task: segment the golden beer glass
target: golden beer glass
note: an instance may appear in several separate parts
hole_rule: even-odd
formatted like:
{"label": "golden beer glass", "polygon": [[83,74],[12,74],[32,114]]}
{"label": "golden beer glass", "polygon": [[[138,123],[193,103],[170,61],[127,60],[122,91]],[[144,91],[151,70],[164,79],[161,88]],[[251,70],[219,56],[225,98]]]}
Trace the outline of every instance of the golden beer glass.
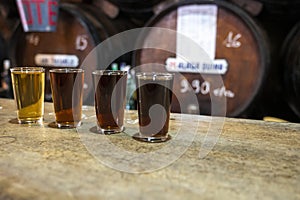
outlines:
{"label": "golden beer glass", "polygon": [[41,67],[15,67],[10,69],[11,73],[12,82],[14,97],[17,107],[17,119],[20,124],[37,123],[42,123],[43,119],[44,111],[44,98],[45,76],[45,70]]}

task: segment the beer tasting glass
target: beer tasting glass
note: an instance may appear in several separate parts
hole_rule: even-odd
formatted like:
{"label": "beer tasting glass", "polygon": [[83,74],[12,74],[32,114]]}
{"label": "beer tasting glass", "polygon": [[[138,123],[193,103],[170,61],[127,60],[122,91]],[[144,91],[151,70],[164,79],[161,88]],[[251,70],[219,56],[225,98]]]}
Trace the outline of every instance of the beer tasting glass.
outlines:
{"label": "beer tasting glass", "polygon": [[83,94],[84,74],[84,69],[62,68],[59,69],[52,69],[48,72],[50,72],[50,79],[54,109],[55,113],[55,123],[54,127],[59,128],[75,128],[81,125],[82,111]]}
{"label": "beer tasting glass", "polygon": [[162,73],[148,72],[146,73],[138,73],[136,74],[138,110],[139,126],[139,133],[133,134],[133,138],[140,141],[149,142],[162,142],[166,141],[171,138],[168,134],[170,113],[172,97],[172,89],[173,85],[174,75],[169,73]]}
{"label": "beer tasting glass", "polygon": [[126,101],[127,71],[111,70],[95,70],[92,74],[95,92],[95,106],[97,121],[97,129],[99,133],[106,134],[112,134],[124,131],[124,112]]}
{"label": "beer tasting glass", "polygon": [[43,122],[44,108],[44,98],[45,76],[45,70],[41,67],[15,67],[10,69],[11,73],[12,82],[14,97],[17,107],[17,115],[18,123],[22,124],[26,124],[37,123],[39,124]]}

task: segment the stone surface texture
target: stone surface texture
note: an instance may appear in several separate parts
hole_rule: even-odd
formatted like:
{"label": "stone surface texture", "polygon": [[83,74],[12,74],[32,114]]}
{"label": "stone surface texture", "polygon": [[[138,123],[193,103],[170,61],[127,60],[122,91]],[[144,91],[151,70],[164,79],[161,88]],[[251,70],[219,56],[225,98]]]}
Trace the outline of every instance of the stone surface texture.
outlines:
{"label": "stone surface texture", "polygon": [[47,126],[54,121],[53,105],[45,102],[45,113],[43,125],[21,125],[15,123],[16,113],[16,107],[13,100],[0,99],[0,199],[15,199],[19,200],[36,199],[240,199],[286,199],[293,200],[300,199],[300,124],[267,122],[263,121],[192,115],[171,114],[170,129],[171,140],[165,143],[150,144],[133,140],[131,136],[138,131],[137,115],[135,111],[126,111],[125,128],[123,133],[111,135],[96,134],[94,130],[96,126],[94,108],[89,106],[84,106],[83,113],[83,125],[77,129],[57,129]]}

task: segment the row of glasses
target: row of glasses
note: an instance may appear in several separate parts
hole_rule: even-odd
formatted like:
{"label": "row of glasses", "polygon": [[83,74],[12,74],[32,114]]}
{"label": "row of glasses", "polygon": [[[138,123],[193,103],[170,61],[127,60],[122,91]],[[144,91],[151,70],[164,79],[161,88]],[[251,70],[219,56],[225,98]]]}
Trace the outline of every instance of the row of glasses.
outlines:
{"label": "row of glasses", "polygon": [[[81,122],[82,98],[84,74],[84,70],[80,69],[74,69],[66,68],[64,69],[56,69],[50,70],[50,79],[56,122],[49,125],[59,128],[70,128],[77,127]],[[14,94],[14,98],[17,106],[17,119],[19,124],[32,124],[36,123],[39,124],[43,122],[44,110],[44,99],[45,77],[45,69],[41,67],[16,67],[10,69],[11,71],[12,82]]]}
{"label": "row of glasses", "polygon": [[[151,72],[147,73],[136,73],[137,94],[139,125],[139,132],[132,136],[134,139],[147,142],[159,142],[166,141],[171,138],[168,134],[173,82],[174,76],[168,73],[158,73]],[[124,131],[124,114],[126,99],[127,71],[115,70],[97,70],[92,73],[94,88],[95,107],[97,126],[97,132],[104,134],[112,134]],[[50,70],[50,79],[55,116],[55,122],[49,124],[50,127],[59,128],[75,128],[81,125],[83,95],[84,73],[84,69],[62,68]],[[42,123],[44,112],[44,98],[45,70],[41,67],[16,67],[11,69],[12,80],[15,100],[17,107],[17,119],[20,124],[37,123]]]}

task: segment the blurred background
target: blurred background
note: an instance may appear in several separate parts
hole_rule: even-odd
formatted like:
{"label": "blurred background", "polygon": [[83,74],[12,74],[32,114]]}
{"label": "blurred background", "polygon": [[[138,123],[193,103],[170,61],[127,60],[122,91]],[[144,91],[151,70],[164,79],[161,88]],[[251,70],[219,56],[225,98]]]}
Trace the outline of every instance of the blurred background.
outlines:
{"label": "blurred background", "polygon": [[[220,0],[216,1],[196,0],[100,0],[59,0],[56,30],[51,32],[37,31],[24,31],[16,0],[2,0],[0,4],[0,70],[1,74],[0,85],[0,98],[13,98],[9,68],[16,66],[35,66],[42,65],[48,69],[58,66],[42,64],[49,55],[69,55],[76,56],[78,63],[64,63],[68,67],[79,67],[90,51],[100,43],[111,36],[126,30],[149,26],[161,27],[176,30],[178,15],[177,9],[193,5],[200,7],[207,5],[217,5],[217,31],[215,39],[216,47],[215,58],[227,60],[228,66],[227,73],[222,75],[225,87],[212,90],[215,94],[227,99],[227,116],[254,119],[262,119],[267,116],[275,117],[293,122],[300,122],[300,1],[296,0]],[[111,63],[110,68],[125,70],[134,69],[134,66],[147,63],[158,63],[165,64],[167,59],[174,56],[168,52],[150,49],[141,50],[134,52],[129,52]],[[175,89],[182,90],[186,81],[190,84],[189,88],[197,94],[200,106],[200,114],[210,115],[211,109],[210,99],[206,92],[210,83],[192,73],[184,73],[185,79],[175,81]],[[176,38],[167,38],[163,36],[159,39],[163,45],[173,45],[176,50]],[[51,101],[51,91],[49,81],[46,77],[45,101]],[[135,95],[129,98],[127,109],[136,109]],[[85,81],[85,88],[87,93],[91,92],[91,82]],[[175,100],[172,108],[173,112],[181,111]],[[103,68],[100,64],[96,66],[90,66],[90,71]],[[193,113],[193,105],[189,105],[185,112]],[[128,85],[129,89],[134,82],[130,76]],[[151,40],[150,36],[143,41],[145,43]],[[202,11],[196,15],[204,15]],[[39,20],[33,16],[31,20]],[[132,78],[135,73],[131,73]],[[129,41],[134,43],[138,41]]]}

